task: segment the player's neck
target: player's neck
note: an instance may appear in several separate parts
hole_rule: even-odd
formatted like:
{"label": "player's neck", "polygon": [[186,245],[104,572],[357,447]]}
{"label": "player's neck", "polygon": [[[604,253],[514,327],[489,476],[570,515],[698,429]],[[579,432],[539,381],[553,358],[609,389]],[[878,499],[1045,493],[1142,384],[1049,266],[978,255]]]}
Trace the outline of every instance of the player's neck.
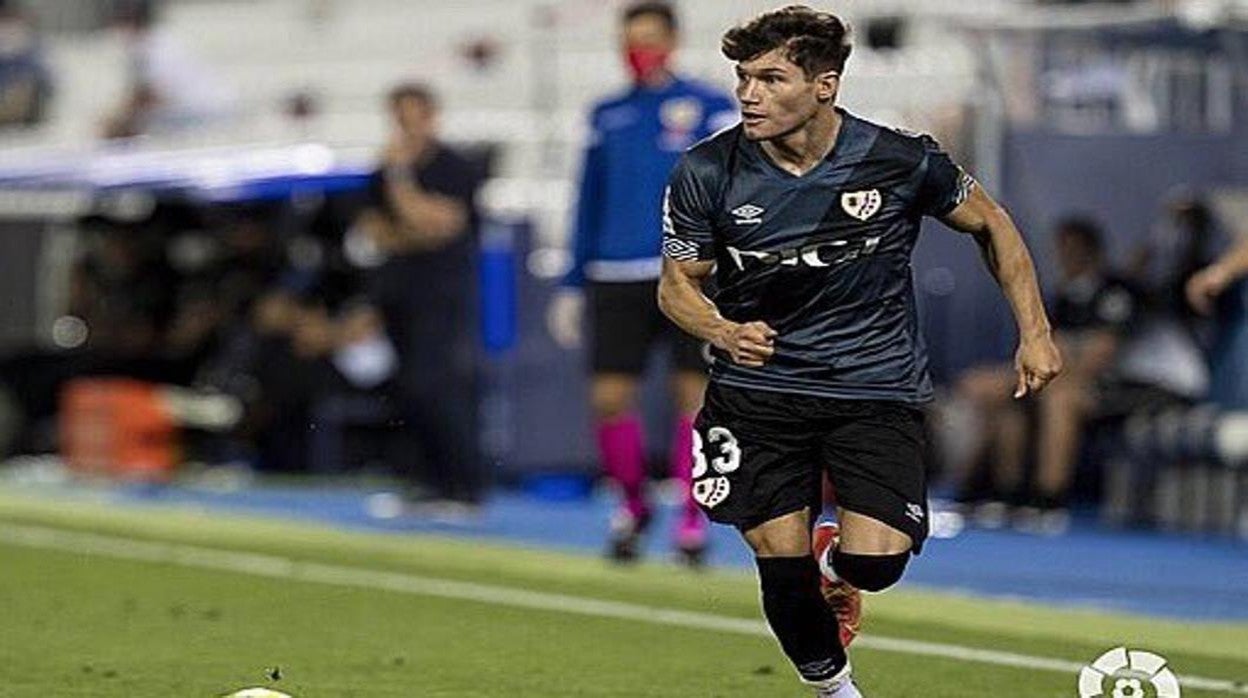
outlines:
{"label": "player's neck", "polygon": [[797,129],[779,137],[761,142],[761,146],[769,158],[779,167],[793,174],[800,176],[817,166],[834,149],[843,121],[843,116],[834,108],[823,109],[813,118]]}
{"label": "player's neck", "polygon": [[652,91],[656,91],[664,89],[673,83],[675,79],[674,75],[669,71],[665,69],[656,71],[652,74],[638,80],[635,83],[640,89]]}
{"label": "player's neck", "polygon": [[424,135],[419,137],[408,136],[408,145],[412,154],[412,164],[417,165],[422,165],[428,162],[435,155],[437,148],[437,143],[435,138],[431,135]]}

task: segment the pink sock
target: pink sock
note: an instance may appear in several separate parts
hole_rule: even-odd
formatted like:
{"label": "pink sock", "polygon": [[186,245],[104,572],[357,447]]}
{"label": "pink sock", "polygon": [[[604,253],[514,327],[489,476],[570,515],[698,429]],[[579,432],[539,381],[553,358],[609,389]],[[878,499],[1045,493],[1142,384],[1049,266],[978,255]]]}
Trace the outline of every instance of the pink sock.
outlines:
{"label": "pink sock", "polygon": [[620,486],[625,500],[625,505],[630,514],[636,517],[642,516],[647,510],[642,493],[645,476],[642,426],[637,414],[627,414],[616,418],[599,422],[597,426],[597,440],[601,459],[607,476]]}
{"label": "pink sock", "polygon": [[681,482],[684,495],[682,511],[679,517],[675,533],[677,545],[700,545],[706,537],[706,520],[692,496],[693,434],[693,416],[683,415],[678,420],[672,442],[670,457],[671,476]]}

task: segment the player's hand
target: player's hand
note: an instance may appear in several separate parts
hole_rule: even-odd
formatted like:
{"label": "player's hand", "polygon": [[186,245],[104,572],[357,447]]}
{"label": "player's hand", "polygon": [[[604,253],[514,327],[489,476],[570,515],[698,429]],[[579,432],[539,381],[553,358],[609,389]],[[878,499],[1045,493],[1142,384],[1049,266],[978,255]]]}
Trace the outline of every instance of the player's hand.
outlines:
{"label": "player's hand", "polygon": [[397,132],[392,135],[382,153],[381,158],[385,166],[389,167],[402,168],[410,167],[416,160],[418,152],[401,132]]}
{"label": "player's hand", "polygon": [[1194,274],[1188,281],[1185,288],[1187,299],[1192,308],[1202,315],[1208,315],[1212,312],[1214,300],[1225,291],[1232,281],[1232,276],[1216,264],[1204,268]]}
{"label": "player's hand", "polygon": [[732,323],[712,342],[716,347],[728,353],[734,363],[749,367],[762,367],[774,353],[774,338],[778,333],[764,322],[754,321],[746,323]]}
{"label": "player's hand", "polygon": [[558,290],[548,307],[546,317],[548,332],[563,349],[574,349],[580,347],[583,339],[584,297],[582,292],[576,289],[564,288]]}
{"label": "player's hand", "polygon": [[1041,335],[1022,339],[1016,353],[1015,366],[1018,378],[1013,397],[1018,400],[1027,395],[1037,393],[1061,373],[1063,364],[1061,354],[1049,333],[1045,332]]}

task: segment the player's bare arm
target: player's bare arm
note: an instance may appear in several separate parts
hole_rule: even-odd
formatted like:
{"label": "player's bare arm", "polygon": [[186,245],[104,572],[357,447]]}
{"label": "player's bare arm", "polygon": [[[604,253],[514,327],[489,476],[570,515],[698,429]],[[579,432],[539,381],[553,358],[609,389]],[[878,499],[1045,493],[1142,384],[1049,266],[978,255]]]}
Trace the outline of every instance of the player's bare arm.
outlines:
{"label": "player's bare arm", "polygon": [[762,321],[738,323],[722,317],[715,305],[702,291],[702,283],[713,271],[714,261],[679,262],[665,257],[658,292],[658,303],[664,314],[686,332],[707,342],[727,353],[736,364],[752,367],[761,367],[774,353],[774,338],[778,333]]}
{"label": "player's bare arm", "polygon": [[1248,234],[1237,245],[1221,259],[1195,273],[1187,283],[1186,292],[1189,303],[1199,313],[1207,315],[1212,312],[1214,300],[1238,280],[1248,275]]}
{"label": "player's bare arm", "polygon": [[1052,337],[1050,324],[1044,308],[1032,259],[1019,231],[1006,211],[979,186],[973,186],[966,200],[942,219],[945,224],[959,231],[972,235],[980,246],[987,266],[1000,286],[1010,305],[1018,327],[1020,339],[1015,361],[1018,377],[1014,398],[1040,391],[1062,371],[1062,357]]}
{"label": "player's bare arm", "polygon": [[414,246],[440,246],[467,232],[468,214],[464,206],[456,200],[425,190],[413,176],[409,167],[391,167],[386,168],[385,177],[386,190],[398,220],[397,233]]}

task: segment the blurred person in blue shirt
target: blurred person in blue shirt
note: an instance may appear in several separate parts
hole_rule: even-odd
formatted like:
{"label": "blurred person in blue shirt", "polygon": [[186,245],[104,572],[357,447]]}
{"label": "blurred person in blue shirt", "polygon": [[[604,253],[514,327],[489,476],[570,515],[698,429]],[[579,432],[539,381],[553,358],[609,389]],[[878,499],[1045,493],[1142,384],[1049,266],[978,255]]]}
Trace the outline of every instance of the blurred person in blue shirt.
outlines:
{"label": "blurred person in blue shirt", "polygon": [[30,126],[42,122],[51,93],[51,79],[37,34],[27,18],[13,0],[0,0],[0,126]]}
{"label": "blurred person in blue shirt", "polygon": [[[677,329],[658,311],[655,300],[660,267],[662,200],[669,173],[685,149],[738,119],[732,98],[715,88],[675,74],[670,65],[678,40],[677,18],[671,6],[662,2],[642,2],[627,6],[621,17],[621,50],[634,83],[622,93],[608,96],[593,106],[574,223],[572,267],[548,312],[551,333],[566,349],[580,346],[587,304],[591,371],[591,398],[599,454],[607,475],[623,490],[624,504],[613,520],[608,555],[619,562],[636,559],[639,541],[651,518],[651,506],[645,495],[645,451],[637,397],[639,380],[654,345],[666,344],[672,353],[671,392],[678,418],[670,456],[673,476],[688,484],[692,463],[692,419],[701,405],[707,371],[700,344]],[[688,494],[674,534],[676,546],[685,561],[697,565],[705,549],[705,521]]]}

